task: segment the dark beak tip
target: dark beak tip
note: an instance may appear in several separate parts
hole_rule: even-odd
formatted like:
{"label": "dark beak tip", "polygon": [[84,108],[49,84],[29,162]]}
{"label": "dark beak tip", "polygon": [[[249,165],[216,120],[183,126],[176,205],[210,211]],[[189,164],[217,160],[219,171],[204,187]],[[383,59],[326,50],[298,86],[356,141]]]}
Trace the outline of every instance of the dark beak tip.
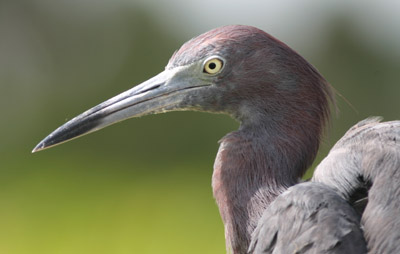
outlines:
{"label": "dark beak tip", "polygon": [[32,153],[38,152],[45,149],[46,147],[43,141],[41,142],[37,145],[36,145],[32,151]]}
{"label": "dark beak tip", "polygon": [[59,143],[56,143],[52,142],[52,140],[48,137],[51,137],[51,135],[41,141],[33,148],[32,153],[35,153],[49,148]]}

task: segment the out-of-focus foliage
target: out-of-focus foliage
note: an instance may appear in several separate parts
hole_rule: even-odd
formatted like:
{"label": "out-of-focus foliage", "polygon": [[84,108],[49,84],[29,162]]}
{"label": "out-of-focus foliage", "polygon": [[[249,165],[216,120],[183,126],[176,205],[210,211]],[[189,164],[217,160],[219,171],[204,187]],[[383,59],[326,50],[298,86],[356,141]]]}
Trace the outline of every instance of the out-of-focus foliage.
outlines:
{"label": "out-of-focus foliage", "polygon": [[[172,53],[184,42],[198,33],[188,34],[190,26],[180,33],[173,25],[175,20],[162,20],[156,4],[151,7],[126,1],[23,1],[3,0],[0,4],[0,133],[0,253],[10,254],[99,253],[224,253],[224,230],[212,194],[210,184],[213,161],[218,148],[217,141],[228,132],[237,128],[238,124],[226,116],[189,112],[171,113],[131,120],[38,154],[29,154],[34,145],[62,123],[92,106],[149,78],[163,69]],[[326,155],[329,148],[352,125],[369,115],[383,115],[387,120],[399,118],[400,62],[394,55],[396,49],[388,49],[389,53],[357,36],[356,30],[351,21],[338,12],[337,18],[332,18],[320,40],[308,42],[307,50],[297,47],[295,39],[289,44],[316,66],[342,96],[354,106],[355,110],[337,95],[339,112],[332,125],[317,161]],[[282,30],[293,24],[282,23]],[[382,42],[385,46],[387,38],[382,38]],[[307,38],[299,36],[303,43]],[[204,27],[204,32],[212,27]]]}

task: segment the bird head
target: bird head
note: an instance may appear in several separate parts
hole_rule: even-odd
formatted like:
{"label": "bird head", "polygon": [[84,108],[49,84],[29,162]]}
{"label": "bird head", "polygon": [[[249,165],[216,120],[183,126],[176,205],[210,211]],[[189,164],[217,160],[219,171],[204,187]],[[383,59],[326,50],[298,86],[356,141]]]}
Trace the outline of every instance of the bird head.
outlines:
{"label": "bird head", "polygon": [[305,60],[294,51],[284,44],[261,30],[248,26],[233,25],[217,28],[201,35],[185,43],[179,50],[174,53],[164,71],[150,79],[90,109],[69,121],[54,131],[36,146],[32,152],[39,151],[100,129],[112,124],[129,118],[171,111],[189,110],[228,114],[240,122],[243,127],[266,123],[276,125],[284,124],[293,125],[289,122],[298,120],[302,123],[314,124],[317,129],[321,129],[326,119],[329,115],[328,102],[332,97],[330,87],[320,74]]}

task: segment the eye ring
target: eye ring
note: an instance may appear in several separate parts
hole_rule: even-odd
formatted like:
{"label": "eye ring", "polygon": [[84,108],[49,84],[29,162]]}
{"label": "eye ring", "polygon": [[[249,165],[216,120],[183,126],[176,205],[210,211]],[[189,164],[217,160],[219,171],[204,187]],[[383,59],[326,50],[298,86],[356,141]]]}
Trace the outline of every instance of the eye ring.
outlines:
{"label": "eye ring", "polygon": [[207,59],[206,59],[203,65],[203,72],[212,75],[214,75],[220,72],[224,66],[224,61],[220,58],[215,56]]}

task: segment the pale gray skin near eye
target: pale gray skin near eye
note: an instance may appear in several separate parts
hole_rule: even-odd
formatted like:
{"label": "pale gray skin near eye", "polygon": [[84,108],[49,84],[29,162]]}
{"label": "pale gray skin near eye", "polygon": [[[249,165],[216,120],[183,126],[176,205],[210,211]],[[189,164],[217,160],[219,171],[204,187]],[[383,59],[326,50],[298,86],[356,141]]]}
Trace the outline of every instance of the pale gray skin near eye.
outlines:
{"label": "pale gray skin near eye", "polygon": [[212,182],[213,193],[224,224],[227,250],[233,254],[254,253],[368,253],[400,253],[400,221],[399,217],[400,197],[400,148],[398,142],[400,138],[400,121],[381,123],[375,118],[367,119],[350,129],[318,167],[311,182],[299,183],[300,179],[315,158],[324,128],[330,116],[330,104],[334,103],[332,88],[313,66],[286,45],[268,34],[254,27],[234,25],[211,30],[185,43],[171,58],[165,70],[152,78],[90,109],[58,128],[35,147],[33,152],[42,150],[103,128],[111,124],[130,118],[178,110],[192,110],[227,114],[240,122],[240,128],[220,139],[220,147],[215,161]]}

